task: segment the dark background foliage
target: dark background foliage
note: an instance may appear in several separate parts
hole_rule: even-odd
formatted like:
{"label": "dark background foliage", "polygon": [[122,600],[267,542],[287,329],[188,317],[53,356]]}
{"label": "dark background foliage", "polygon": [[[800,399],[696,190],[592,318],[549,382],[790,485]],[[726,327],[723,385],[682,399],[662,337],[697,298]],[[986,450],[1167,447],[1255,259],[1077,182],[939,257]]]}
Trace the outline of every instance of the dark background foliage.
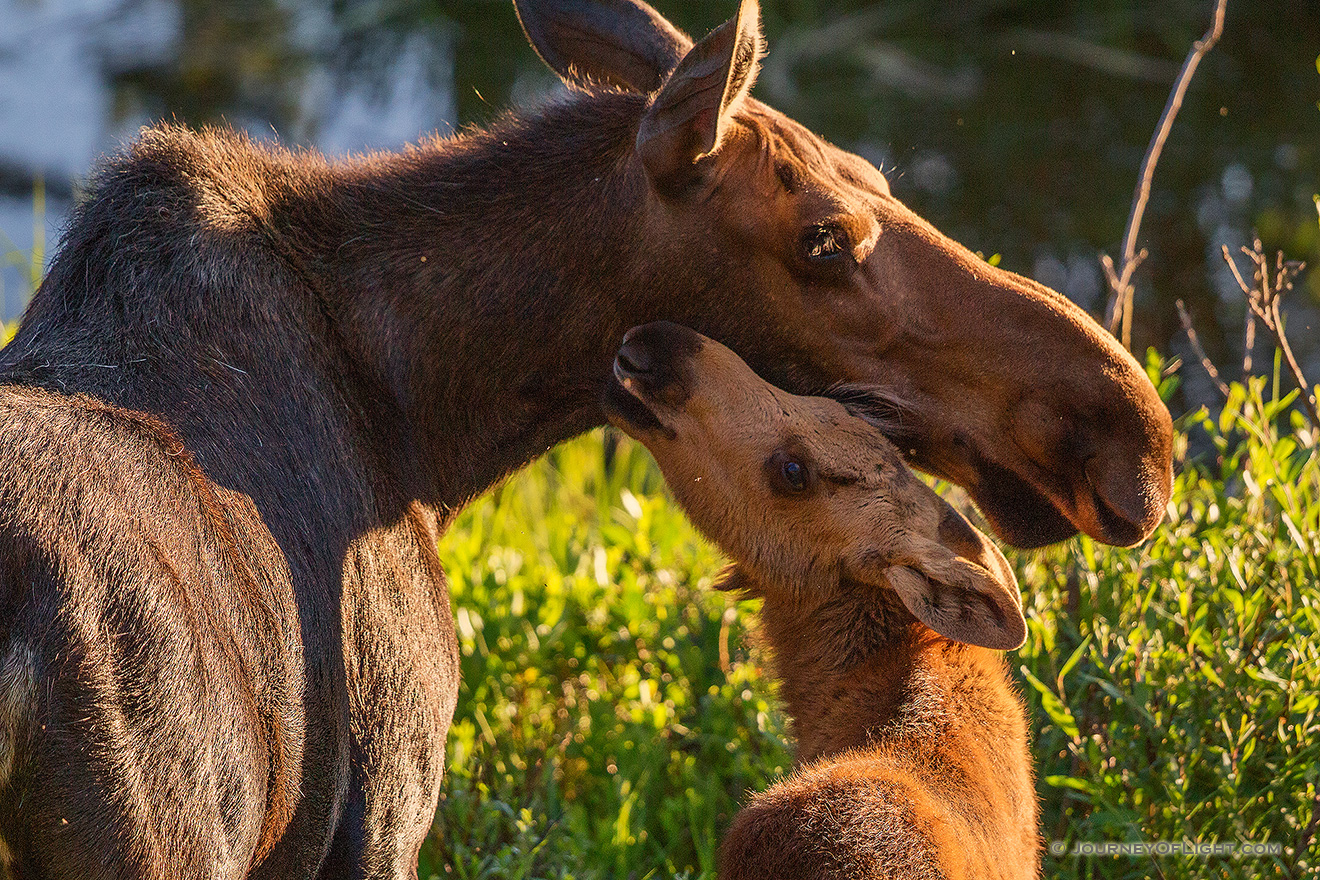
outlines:
{"label": "dark background foliage", "polygon": [[[1183,56],[1208,25],[1211,4],[1202,0],[1063,2],[1044,0],[896,0],[881,4],[841,0],[766,0],[762,10],[771,52],[757,94],[842,146],[856,150],[886,169],[899,196],[962,242],[1066,293],[1094,313],[1103,312],[1105,293],[1097,253],[1118,250],[1141,158]],[[1222,243],[1236,249],[1258,229],[1268,250],[1283,249],[1289,258],[1320,263],[1320,230],[1312,197],[1320,188],[1320,4],[1314,0],[1230,1],[1224,38],[1200,67],[1158,170],[1141,242],[1152,253],[1139,275],[1134,348],[1181,352],[1183,344],[1173,301],[1186,301],[1212,357],[1223,364],[1241,358],[1244,307],[1217,254]],[[451,90],[453,123],[479,123],[557,87],[528,48],[507,0],[387,0],[319,5],[312,0],[221,3],[179,0],[182,26],[177,52],[140,62],[122,57],[106,69],[122,111],[199,123],[222,119],[265,120],[286,138],[315,142],[317,121],[298,107],[299,84],[308,70],[328,67],[336,77],[380,82],[406,41],[420,37],[442,49],[433,76]],[[1292,304],[1294,344],[1310,373],[1320,373],[1320,349],[1312,329],[1320,296],[1320,272],[1306,277]],[[699,36],[731,14],[733,3],[675,0],[657,4],[678,25]],[[318,11],[319,37],[307,39],[306,10]],[[1209,388],[1192,380],[1187,403],[1205,401]]]}

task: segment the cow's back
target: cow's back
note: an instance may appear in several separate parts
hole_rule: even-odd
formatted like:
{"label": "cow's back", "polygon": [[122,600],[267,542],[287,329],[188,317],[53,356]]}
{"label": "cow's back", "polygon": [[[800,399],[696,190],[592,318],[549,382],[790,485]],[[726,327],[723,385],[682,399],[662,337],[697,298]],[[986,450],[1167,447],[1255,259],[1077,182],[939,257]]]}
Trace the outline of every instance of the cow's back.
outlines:
{"label": "cow's back", "polygon": [[21,878],[39,860],[41,877],[91,877],[97,864],[105,875],[242,877],[282,831],[296,798],[303,740],[302,664],[298,623],[283,557],[249,499],[208,482],[178,438],[160,421],[88,398],[6,385],[0,389],[0,832],[2,857]]}
{"label": "cow's back", "polygon": [[[435,550],[440,527],[432,468],[418,460],[394,386],[368,365],[345,331],[363,316],[334,309],[304,258],[307,239],[362,219],[337,207],[334,198],[358,173],[224,132],[198,133],[163,125],[99,168],[13,341],[0,354],[0,503],[18,511],[0,533],[0,626],[48,634],[34,667],[64,720],[55,734],[42,733],[53,755],[84,748],[68,776],[70,788],[146,789],[155,814],[143,822],[88,795],[69,818],[99,850],[60,845],[69,865],[120,864],[119,876],[224,876],[231,868],[256,880],[411,875],[438,798],[446,732],[456,702],[458,659],[447,589]],[[46,828],[15,795],[23,771],[42,788],[42,775],[18,765],[0,795],[0,832],[19,857],[18,830]],[[114,681],[102,686],[59,645],[71,639],[103,644],[97,670],[120,664]],[[228,778],[208,788],[198,768],[222,767]],[[136,701],[123,711],[119,691]]]}

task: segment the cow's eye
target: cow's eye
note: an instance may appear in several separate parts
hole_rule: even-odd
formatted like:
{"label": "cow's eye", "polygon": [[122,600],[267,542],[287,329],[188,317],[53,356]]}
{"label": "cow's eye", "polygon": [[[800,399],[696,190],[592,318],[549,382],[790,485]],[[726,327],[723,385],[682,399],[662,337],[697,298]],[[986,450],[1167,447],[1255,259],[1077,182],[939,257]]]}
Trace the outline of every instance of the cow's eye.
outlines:
{"label": "cow's eye", "polygon": [[831,224],[823,224],[810,227],[804,232],[802,242],[804,256],[808,262],[817,265],[825,265],[834,263],[850,257],[846,232],[840,228]]}

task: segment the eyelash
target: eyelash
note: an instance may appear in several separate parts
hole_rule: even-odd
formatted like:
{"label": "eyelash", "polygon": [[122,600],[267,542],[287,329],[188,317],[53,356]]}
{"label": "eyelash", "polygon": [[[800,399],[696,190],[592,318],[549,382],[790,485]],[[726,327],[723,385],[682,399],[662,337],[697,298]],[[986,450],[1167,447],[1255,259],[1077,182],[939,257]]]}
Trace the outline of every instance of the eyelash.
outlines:
{"label": "eyelash", "polygon": [[802,238],[803,252],[806,260],[810,263],[820,265],[831,263],[841,257],[850,256],[850,250],[846,231],[832,224],[821,224],[809,228],[805,231]]}

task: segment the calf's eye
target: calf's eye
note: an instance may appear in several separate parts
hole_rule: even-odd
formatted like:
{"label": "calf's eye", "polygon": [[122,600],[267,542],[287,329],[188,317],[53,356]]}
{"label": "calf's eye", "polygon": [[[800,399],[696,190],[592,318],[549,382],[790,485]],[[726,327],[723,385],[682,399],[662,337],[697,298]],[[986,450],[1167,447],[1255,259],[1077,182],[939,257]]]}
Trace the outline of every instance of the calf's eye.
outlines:
{"label": "calf's eye", "polygon": [[801,459],[787,452],[781,450],[772,455],[766,463],[766,474],[776,492],[782,495],[795,495],[804,493],[812,487],[813,476],[808,464]]}
{"label": "calf's eye", "polygon": [[806,488],[807,482],[806,471],[799,462],[789,459],[782,464],[781,472],[788,487],[795,491],[802,491]]}

